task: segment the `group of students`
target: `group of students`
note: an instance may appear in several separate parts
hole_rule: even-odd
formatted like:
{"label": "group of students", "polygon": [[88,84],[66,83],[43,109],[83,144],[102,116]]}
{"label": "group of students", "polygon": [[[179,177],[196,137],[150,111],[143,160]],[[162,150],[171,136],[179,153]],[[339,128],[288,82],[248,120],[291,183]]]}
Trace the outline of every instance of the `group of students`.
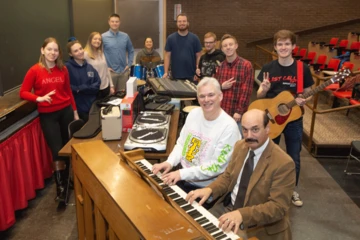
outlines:
{"label": "group of students", "polygon": [[[185,73],[181,68],[191,68],[191,77],[202,74],[206,77],[198,81],[198,100],[201,107],[190,112],[174,149],[166,162],[154,165],[154,173],[164,170],[163,181],[169,185],[178,184],[188,193],[187,199],[191,202],[199,198],[203,204],[207,198],[218,201],[209,202],[208,208],[214,205],[213,212],[219,218],[221,227],[227,231],[236,231],[240,228],[253,235],[267,239],[291,239],[288,211],[291,200],[297,207],[302,205],[299,195],[293,191],[298,182],[300,169],[300,156],[302,136],[302,118],[288,124],[284,131],[287,152],[290,157],[269,139],[269,120],[266,114],[259,110],[247,111],[253,86],[253,68],[249,61],[237,55],[238,43],[234,36],[225,33],[221,40],[221,45],[222,59],[213,61],[214,65],[207,69],[207,57],[214,53],[213,47],[217,36],[211,33],[205,35],[205,47],[208,55],[204,55],[200,65],[200,59],[198,42],[191,51],[193,65],[182,65],[181,61],[187,59],[176,45],[179,41],[187,46],[197,40],[192,33],[189,39],[187,15],[178,15],[178,32],[169,36],[166,44],[164,64],[165,70],[164,77],[168,77],[170,64],[175,75]],[[133,49],[129,36],[125,33],[118,31],[120,24],[120,18],[116,13],[109,17],[110,30],[102,34],[95,32],[91,33],[84,49],[78,40],[73,39],[66,45],[70,60],[63,64],[60,45],[55,38],[46,38],[42,46],[39,62],[28,70],[20,90],[20,97],[26,100],[37,102],[41,126],[48,145],[52,153],[58,200],[64,201],[67,175],[68,159],[58,156],[58,152],[68,141],[68,126],[71,121],[81,118],[86,120],[92,102],[97,98],[102,98],[115,92],[118,84],[126,82],[133,59]],[[296,43],[296,36],[288,30],[281,30],[274,35],[274,47],[278,54],[278,59],[264,66],[257,78],[262,82],[257,93],[257,98],[271,98],[286,90],[293,92],[297,105],[303,106],[307,100],[300,94],[310,92],[313,81],[308,67],[303,65],[303,92],[297,92],[297,63],[292,57],[292,51]],[[137,61],[141,61],[141,57],[154,54],[152,39],[146,37],[144,50],[140,54]],[[250,168],[254,173],[250,179],[243,180],[242,175],[249,159],[253,162]],[[239,205],[237,199],[238,194],[244,197]],[[170,171],[178,165],[178,170]],[[273,140],[278,143],[280,138]]]}
{"label": "group of students", "polygon": [[[102,99],[110,94],[114,94],[116,90],[124,89],[124,83],[112,82],[117,80],[118,72],[124,71],[119,62],[128,62],[118,53],[123,50],[114,44],[113,34],[121,38],[115,38],[115,42],[119,40],[125,44],[125,48],[130,54],[130,59],[133,48],[131,42],[126,34],[118,31],[120,23],[120,17],[116,14],[112,14],[109,18],[109,22],[110,30],[102,34],[98,32],[92,32],[89,36],[85,48],[82,45],[76,38],[70,38],[66,46],[70,58],[64,65],[63,61],[62,51],[59,42],[54,38],[50,37],[46,39],[41,47],[40,61],[29,69],[24,78],[20,91],[20,98],[37,103],[41,127],[45,138],[48,145],[51,150],[53,162],[53,166],[57,189],[57,194],[56,199],[60,201],[65,201],[65,191],[67,186],[68,170],[69,165],[67,158],[58,156],[60,149],[69,141],[68,132],[68,126],[74,120],[81,119],[88,122],[89,112],[92,105],[96,99]],[[153,50],[153,43],[151,38],[146,38],[144,50],[138,55],[156,54]]]}
{"label": "group of students", "polygon": [[[282,133],[285,137],[286,152],[279,147],[280,136],[274,139],[269,138],[270,127],[268,113],[257,109],[247,110],[249,105],[248,91],[252,89],[252,67],[248,61],[238,56],[236,52],[238,45],[235,37],[225,33],[221,40],[221,48],[225,56],[224,61],[211,74],[212,78],[206,76],[199,81],[197,91],[200,108],[190,111],[176,144],[167,161],[153,166],[152,172],[156,174],[163,170],[162,179],[168,185],[177,185],[188,193],[186,198],[189,202],[198,201],[214,215],[219,218],[219,227],[225,231],[233,231],[242,237],[256,237],[260,239],[292,239],[289,217],[290,204],[300,207],[303,203],[295,189],[299,182],[300,168],[300,155],[302,142],[303,122],[302,117],[287,124]],[[314,82],[308,66],[302,62],[296,62],[291,53],[296,45],[296,35],[288,30],[281,30],[274,34],[274,48],[278,54],[278,59],[264,65],[257,78],[262,82],[256,94],[258,99],[265,98],[273,98],[283,91],[291,91],[297,105],[302,107],[309,99],[304,99],[303,94],[309,93]],[[206,47],[217,39],[208,33],[205,37]],[[239,126],[242,136],[239,133],[235,123]],[[196,74],[202,73],[201,69],[197,69]],[[168,57],[174,57],[172,52]]]}

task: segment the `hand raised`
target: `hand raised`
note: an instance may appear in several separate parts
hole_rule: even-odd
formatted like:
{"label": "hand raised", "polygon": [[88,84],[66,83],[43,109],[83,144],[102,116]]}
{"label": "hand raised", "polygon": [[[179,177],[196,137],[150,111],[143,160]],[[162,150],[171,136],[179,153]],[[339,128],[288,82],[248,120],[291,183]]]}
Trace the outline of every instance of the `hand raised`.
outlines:
{"label": "hand raised", "polygon": [[41,97],[39,97],[35,100],[38,102],[47,102],[51,104],[52,102],[52,98],[50,97],[56,93],[56,90],[52,90],[52,91]]}
{"label": "hand raised", "polygon": [[271,84],[269,80],[269,72],[264,72],[263,75],[263,80],[260,86],[261,86],[263,90],[267,92],[270,88]]}
{"label": "hand raised", "polygon": [[232,86],[236,81],[234,78],[234,77],[231,78],[223,82],[221,86],[222,86],[222,89],[230,89]]}

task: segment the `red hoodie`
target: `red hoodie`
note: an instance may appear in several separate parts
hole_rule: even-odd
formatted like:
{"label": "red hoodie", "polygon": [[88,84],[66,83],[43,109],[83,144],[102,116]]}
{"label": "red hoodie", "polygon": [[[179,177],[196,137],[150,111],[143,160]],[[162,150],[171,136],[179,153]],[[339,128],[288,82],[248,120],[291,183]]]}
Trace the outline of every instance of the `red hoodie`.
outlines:
{"label": "red hoodie", "polygon": [[[73,109],[76,110],[76,105],[72,93],[70,86],[69,76],[67,68],[64,66],[62,70],[61,70],[56,66],[50,69],[51,72],[49,73],[46,68],[37,63],[29,69],[25,77],[22,85],[20,91],[20,97],[26,100],[36,102],[36,99],[45,95],[54,90],[57,92],[51,96],[52,100],[51,104],[45,101],[46,102],[37,103],[38,108],[38,112],[43,113],[48,113],[57,111],[62,109],[66,107],[71,104]],[[30,91],[34,89],[33,93]]]}

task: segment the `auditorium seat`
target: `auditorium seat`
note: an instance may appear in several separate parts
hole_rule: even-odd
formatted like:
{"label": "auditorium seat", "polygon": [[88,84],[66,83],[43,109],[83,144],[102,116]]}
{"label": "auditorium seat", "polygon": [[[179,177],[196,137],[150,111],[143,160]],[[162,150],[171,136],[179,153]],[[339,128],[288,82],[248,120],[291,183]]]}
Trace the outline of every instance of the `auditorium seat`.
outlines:
{"label": "auditorium seat", "polygon": [[327,60],[327,55],[319,55],[317,59],[316,64],[313,64],[317,66],[314,66],[315,71],[316,70],[319,69],[323,69],[325,68],[326,58]]}
{"label": "auditorium seat", "polygon": [[342,52],[347,48],[348,42],[348,40],[346,39],[342,39],[339,44],[340,45],[336,48],[337,50],[337,54],[338,56],[343,54],[346,52]]}
{"label": "auditorium seat", "polygon": [[295,55],[292,56],[297,60],[301,60],[305,58],[307,51],[307,49],[306,48],[302,48],[299,50],[299,54]]}
{"label": "auditorium seat", "polygon": [[329,46],[333,47],[337,45],[339,38],[334,37],[332,38],[331,38],[329,42]]}
{"label": "auditorium seat", "polygon": [[292,52],[292,55],[295,56],[298,54],[299,46],[295,46],[295,47]]}
{"label": "auditorium seat", "polygon": [[314,62],[314,60],[316,56],[316,52],[308,52],[308,53],[307,57],[302,59],[302,61],[306,62],[308,64],[313,64]]}
{"label": "auditorium seat", "polygon": [[327,66],[326,65],[326,70],[338,71],[339,66],[340,62],[340,59],[332,58],[331,58]]}
{"label": "auditorium seat", "polygon": [[345,68],[350,70],[351,72],[353,70],[354,66],[354,64],[348,61],[346,62],[344,62],[341,67],[343,70]]}

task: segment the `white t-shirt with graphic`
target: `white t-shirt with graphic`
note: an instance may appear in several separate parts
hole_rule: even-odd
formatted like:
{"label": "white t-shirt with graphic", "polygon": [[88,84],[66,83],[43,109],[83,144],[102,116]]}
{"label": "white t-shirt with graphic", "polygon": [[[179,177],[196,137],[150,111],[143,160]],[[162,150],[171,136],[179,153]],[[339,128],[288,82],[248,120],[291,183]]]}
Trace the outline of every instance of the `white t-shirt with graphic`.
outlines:
{"label": "white t-shirt with graphic", "polygon": [[217,119],[210,121],[205,119],[201,107],[193,109],[188,115],[179,137],[173,150],[169,156],[167,162],[176,167],[181,162],[182,168],[180,171],[181,180],[185,180],[200,186],[205,187],[214,180],[220,174],[224,171],[231,157],[235,143],[242,138],[237,125],[233,118],[231,117],[223,110]]}

